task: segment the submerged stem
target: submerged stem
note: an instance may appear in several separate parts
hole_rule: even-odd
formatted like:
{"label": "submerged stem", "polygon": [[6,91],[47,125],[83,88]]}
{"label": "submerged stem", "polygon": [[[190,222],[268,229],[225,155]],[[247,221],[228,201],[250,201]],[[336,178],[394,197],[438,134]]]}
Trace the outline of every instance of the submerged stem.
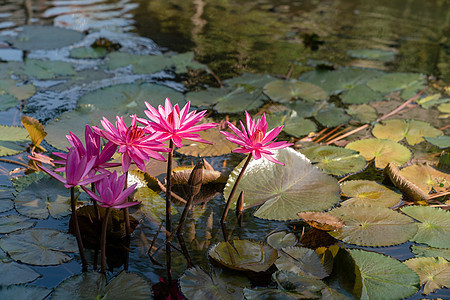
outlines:
{"label": "submerged stem", "polygon": [[101,271],[102,273],[106,273],[106,236],[108,221],[110,214],[110,207],[106,208],[106,209],[102,224],[101,241]]}
{"label": "submerged stem", "polygon": [[84,248],[82,240],[78,221],[76,209],[75,196],[74,187],[71,187],[70,192],[71,190],[71,200],[72,218],[74,226],[76,238],[82,264],[82,271],[85,272],[87,271],[88,265],[84,250]]}
{"label": "submerged stem", "polygon": [[[170,140],[169,149],[170,147],[170,152],[168,152],[168,161],[167,173],[166,196],[166,240],[169,238],[171,230],[171,190],[172,186],[171,179],[172,168],[172,164],[174,145],[172,140]],[[167,278],[170,284],[172,280],[171,259],[171,247],[170,243],[166,243],[166,256]]]}

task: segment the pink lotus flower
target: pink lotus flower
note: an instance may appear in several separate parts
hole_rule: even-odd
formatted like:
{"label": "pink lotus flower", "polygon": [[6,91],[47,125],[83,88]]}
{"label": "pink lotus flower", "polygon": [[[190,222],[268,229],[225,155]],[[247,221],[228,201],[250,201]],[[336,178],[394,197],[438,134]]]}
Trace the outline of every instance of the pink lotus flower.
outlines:
{"label": "pink lotus flower", "polygon": [[136,188],[137,184],[133,184],[133,185],[124,190],[125,185],[126,181],[126,174],[117,177],[117,173],[115,170],[112,174],[111,172],[108,177],[104,178],[96,183],[96,189],[99,195],[95,193],[83,186],[82,185],[83,190],[87,193],[103,207],[108,208],[116,208],[116,209],[128,207],[139,204],[141,202],[128,202],[127,200],[128,196],[132,194]]}
{"label": "pink lotus flower", "polygon": [[255,159],[259,159],[263,157],[275,163],[285,165],[272,157],[273,153],[269,150],[281,149],[294,144],[285,141],[275,142],[273,141],[283,128],[283,126],[277,127],[268,132],[267,131],[267,124],[265,114],[255,123],[247,111],[246,115],[247,131],[241,120],[240,122],[242,129],[242,131],[228,121],[227,124],[236,135],[223,131],[220,132],[225,135],[226,139],[242,147],[233,150],[232,152],[241,153],[251,153]]}
{"label": "pink lotus flower", "polygon": [[144,112],[151,121],[139,118],[138,121],[147,126],[147,131],[159,133],[161,141],[163,141],[171,139],[176,147],[182,147],[182,138],[199,142],[211,144],[211,143],[203,139],[201,139],[199,134],[195,134],[192,132],[203,131],[215,127],[217,123],[209,123],[198,125],[194,125],[201,120],[206,113],[206,110],[198,113],[195,110],[189,113],[190,103],[189,101],[180,111],[178,104],[172,107],[170,100],[166,98],[165,103],[165,107],[159,106],[157,110],[147,102],[145,102],[146,106],[149,109]]}
{"label": "pink lotus flower", "polygon": [[119,146],[118,152],[123,154],[121,158],[123,172],[127,172],[133,159],[139,169],[145,172],[146,169],[145,162],[152,158],[163,161],[166,159],[158,152],[167,152],[171,150],[167,148],[161,143],[157,134],[145,135],[145,129],[137,126],[136,115],[133,115],[130,127],[127,127],[122,117],[116,116],[116,127],[107,119],[104,116],[101,123],[105,130],[100,129],[94,126],[93,128],[96,133],[102,136],[106,139]]}

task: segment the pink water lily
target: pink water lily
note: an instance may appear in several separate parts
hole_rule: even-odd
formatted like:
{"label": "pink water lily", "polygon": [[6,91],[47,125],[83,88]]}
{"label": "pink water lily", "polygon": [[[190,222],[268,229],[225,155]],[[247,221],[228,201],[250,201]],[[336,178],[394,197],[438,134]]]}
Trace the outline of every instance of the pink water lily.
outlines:
{"label": "pink water lily", "polygon": [[225,135],[226,139],[240,146],[240,148],[235,149],[231,152],[242,153],[252,153],[254,159],[259,159],[263,157],[275,163],[285,165],[272,157],[273,153],[269,150],[283,149],[294,144],[288,143],[285,141],[275,142],[274,140],[283,128],[283,126],[277,127],[267,132],[267,124],[265,114],[255,122],[251,117],[249,113],[245,111],[246,115],[246,129],[240,120],[242,131],[231,123],[227,122],[228,125],[235,135],[229,132],[221,131],[222,134]]}
{"label": "pink water lily", "polygon": [[150,132],[155,132],[160,134],[160,139],[163,141],[171,139],[176,147],[182,147],[182,139],[185,139],[199,142],[211,144],[210,142],[200,138],[200,135],[192,132],[204,131],[218,125],[215,123],[208,123],[197,125],[196,124],[203,118],[207,111],[202,111],[198,113],[195,111],[189,112],[190,102],[189,102],[180,110],[178,104],[172,105],[168,97],[165,99],[165,107],[160,105],[157,110],[147,102],[144,103],[148,109],[144,112],[151,121],[139,118],[138,121],[147,126],[147,130]]}
{"label": "pink water lily", "polygon": [[146,168],[145,163],[151,158],[163,161],[166,159],[158,152],[166,152],[170,151],[160,140],[157,133],[146,135],[146,132],[144,128],[137,126],[136,115],[133,115],[130,127],[127,127],[122,117],[116,116],[116,127],[107,119],[104,116],[101,123],[104,128],[104,130],[94,126],[93,128],[96,133],[102,136],[106,139],[119,146],[118,152],[122,154],[121,160],[123,172],[127,172],[130,166],[132,159],[141,171],[145,172]]}

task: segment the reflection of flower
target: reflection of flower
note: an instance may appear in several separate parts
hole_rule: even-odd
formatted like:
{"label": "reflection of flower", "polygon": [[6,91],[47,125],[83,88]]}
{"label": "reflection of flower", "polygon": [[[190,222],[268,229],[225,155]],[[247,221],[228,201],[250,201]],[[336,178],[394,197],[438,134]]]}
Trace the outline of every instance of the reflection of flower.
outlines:
{"label": "reflection of flower", "polygon": [[93,128],[95,132],[115,144],[119,146],[118,152],[123,154],[121,158],[123,172],[127,172],[133,159],[139,169],[145,172],[146,169],[145,162],[152,158],[159,160],[165,161],[164,157],[159,152],[166,152],[171,151],[162,144],[156,134],[145,135],[145,129],[137,126],[136,115],[133,115],[130,127],[127,127],[122,117],[116,116],[116,127],[114,127],[112,123],[104,117],[101,123],[105,130],[100,129],[94,126]]}
{"label": "reflection of flower", "polygon": [[236,135],[223,131],[220,132],[225,135],[226,139],[240,146],[232,152],[241,153],[251,153],[255,159],[259,159],[263,157],[275,163],[285,165],[272,157],[273,153],[268,150],[282,149],[294,144],[285,141],[275,142],[273,141],[283,128],[283,126],[277,127],[268,132],[267,131],[267,123],[265,118],[265,114],[255,123],[247,111],[246,113],[246,117],[247,131],[241,120],[242,131],[228,121],[227,124]]}
{"label": "reflection of flower", "polygon": [[192,132],[203,131],[215,127],[217,123],[207,123],[199,125],[194,125],[201,120],[206,113],[206,110],[198,113],[195,110],[189,113],[190,103],[189,101],[180,111],[178,104],[172,107],[170,100],[166,98],[165,103],[165,107],[159,106],[157,110],[147,102],[144,102],[149,110],[144,112],[150,120],[143,119],[139,119],[140,122],[147,126],[147,130],[150,132],[156,132],[160,134],[159,136],[162,141],[171,139],[176,147],[182,147],[182,138],[199,142],[212,144],[204,139],[201,139],[199,134],[195,134]]}
{"label": "reflection of flower", "polygon": [[123,208],[132,206],[141,203],[139,202],[128,202],[127,199],[130,194],[132,194],[137,184],[133,184],[133,185],[124,190],[125,185],[126,181],[126,174],[124,174],[119,177],[118,178],[115,170],[114,172],[109,174],[109,176],[97,182],[96,183],[96,189],[99,195],[91,191],[83,186],[82,187],[93,199],[99,202],[100,206],[108,208]]}

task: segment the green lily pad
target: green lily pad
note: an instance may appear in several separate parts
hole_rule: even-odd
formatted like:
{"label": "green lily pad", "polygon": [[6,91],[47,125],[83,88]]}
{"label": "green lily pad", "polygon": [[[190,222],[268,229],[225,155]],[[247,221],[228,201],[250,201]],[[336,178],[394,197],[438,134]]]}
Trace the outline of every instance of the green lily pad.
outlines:
{"label": "green lily pad", "polygon": [[444,103],[438,106],[438,110],[443,113],[448,113],[446,114],[450,113],[450,103]]}
{"label": "green lily pad", "polygon": [[315,102],[310,102],[301,100],[297,100],[297,101],[286,104],[284,105],[289,108],[293,110],[297,113],[296,116],[305,118],[307,117],[311,117],[318,111],[321,106],[321,103]]}
{"label": "green lily pad", "polygon": [[151,220],[158,222],[165,220],[165,204],[166,206],[165,200],[159,194],[147,187],[138,187],[134,195],[134,199],[141,202],[141,208],[135,213],[129,214],[139,220],[142,215]]}
{"label": "green lily pad", "polygon": [[344,91],[341,97],[343,103],[352,104],[365,104],[369,102],[378,100],[382,99],[382,95],[379,93],[374,91],[364,84],[360,84],[351,89]]}
{"label": "green lily pad", "polygon": [[322,264],[320,259],[318,255],[314,250],[302,247],[291,246],[283,248],[279,252],[279,257],[275,263],[278,269],[278,270],[291,272],[299,275],[308,276],[319,279],[323,279],[329,275]]}
{"label": "green lily pad", "polygon": [[177,54],[173,56],[171,56],[171,59],[175,67],[175,72],[178,74],[182,73],[186,73],[188,72],[188,68],[193,70],[200,69],[206,69],[207,67],[206,65],[198,63],[199,62],[194,61],[194,52],[187,52],[185,53]]}
{"label": "green lily pad", "polygon": [[267,243],[274,248],[278,250],[281,250],[281,248],[292,246],[296,245],[298,241],[296,236],[292,233],[287,233],[283,231],[279,232],[277,232],[270,234],[267,238]]}
{"label": "green lily pad", "polygon": [[411,250],[415,255],[416,253],[416,257],[442,257],[450,261],[450,249],[442,249],[424,246],[414,245],[411,246]]}
{"label": "green lily pad", "polygon": [[422,294],[427,295],[441,288],[450,288],[450,262],[445,259],[441,257],[422,257],[420,258],[413,258],[406,261],[404,263],[418,274],[420,278],[420,284],[424,284],[424,288]]}
{"label": "green lily pad", "polygon": [[2,79],[10,80],[12,75],[19,76],[23,75],[23,70],[24,62],[10,61],[8,62],[2,62],[0,65],[0,79],[4,80]]}
{"label": "green lily pad", "polygon": [[124,299],[132,297],[134,299],[152,299],[152,291],[147,281],[142,277],[136,274],[123,271],[119,275],[115,277],[107,284],[105,276],[103,274],[95,272],[86,272],[70,277],[57,286],[53,294],[51,299],[106,299]]}
{"label": "green lily pad", "polygon": [[24,100],[29,98],[35,94],[36,92],[36,88],[34,85],[30,84],[16,85],[20,82],[14,80],[8,79],[3,79],[5,80],[0,80],[0,95],[10,94],[19,100]]}
{"label": "green lily pad", "polygon": [[270,268],[275,262],[277,258],[277,250],[269,246],[269,245],[257,242],[253,242],[248,240],[234,240],[227,242],[221,242],[212,246],[208,252],[209,257],[222,265],[235,270],[246,271],[263,272]]}
{"label": "green lily pad", "polygon": [[418,225],[418,233],[410,240],[420,243],[426,244],[432,247],[450,249],[450,212],[442,210],[443,209],[421,206],[408,206],[403,208],[400,210],[404,213],[420,222]]}
{"label": "green lily pad", "polygon": [[378,115],[376,109],[369,105],[365,104],[360,104],[362,105],[350,105],[347,109],[347,114],[351,116],[354,120],[360,121],[362,123],[370,123],[374,121],[378,118]]}
{"label": "green lily pad", "polygon": [[298,116],[297,111],[293,111],[288,109],[288,110],[280,112],[271,113],[266,115],[266,119],[268,124],[268,128],[272,128],[276,127],[283,126],[282,130],[288,134],[293,136],[298,137],[304,136],[316,130],[316,124],[312,121],[308,119]]}
{"label": "green lily pad", "polygon": [[391,51],[382,50],[378,49],[355,49],[353,50],[348,50],[347,53],[350,56],[354,58],[368,59],[373,60],[379,61],[386,62],[394,60],[395,57],[395,53]]}
{"label": "green lily pad", "polygon": [[71,76],[76,74],[76,71],[70,63],[62,61],[48,61],[33,59],[27,59],[25,62],[24,73],[30,76],[35,77],[38,79],[51,79],[55,78],[59,76]]}
{"label": "green lily pad", "polygon": [[325,100],[328,96],[327,92],[320,87],[310,83],[293,80],[276,80],[269,83],[264,86],[264,93],[272,100],[276,102],[284,103],[288,103],[292,100],[298,99],[302,99],[308,101],[316,101]]}
{"label": "green lily pad", "polygon": [[402,165],[409,160],[411,156],[411,152],[404,146],[396,142],[390,140],[384,139],[366,139],[364,140],[360,140],[347,144],[345,148],[350,149],[357,151],[368,160],[375,159],[375,166],[381,169],[385,168],[388,163],[393,162],[397,163],[398,165]]}
{"label": "green lily pad", "polygon": [[334,146],[314,146],[299,150],[302,153],[313,163],[325,172],[332,175],[340,176],[361,171],[366,166],[366,159],[357,152],[352,150]]}
{"label": "green lily pad", "polygon": [[33,183],[32,183],[24,190],[18,193],[14,201],[16,209],[19,213],[28,217],[40,219],[48,219],[49,214],[54,218],[60,218],[70,214],[70,194],[68,189],[66,189],[62,183],[51,178],[45,178]]}
{"label": "green lily pad", "polygon": [[[298,219],[297,213],[303,211],[321,211],[332,207],[340,200],[339,189],[336,179],[330,176],[325,174],[319,169],[311,164],[304,155],[290,148],[284,148],[274,152],[274,158],[279,161],[286,164],[286,166],[275,164],[265,159],[256,160],[252,160],[249,164],[236,190],[236,195],[239,195],[242,190],[245,190],[245,198],[244,209],[263,204],[255,213],[255,216],[264,219],[287,220],[294,220]],[[224,197],[227,199],[244,162],[241,162],[231,173],[224,191]],[[233,206],[237,199],[233,199]]]}
{"label": "green lily pad", "polygon": [[12,285],[4,287],[0,288],[0,298],[5,299],[45,299],[52,290],[47,288],[34,286],[24,285]]}
{"label": "green lily pad", "polygon": [[387,139],[395,141],[400,141],[405,137],[409,145],[414,145],[423,141],[424,141],[424,136],[429,137],[435,137],[439,136],[443,134],[443,132],[433,127],[428,123],[422,121],[410,120],[408,121],[400,119],[395,119],[391,120],[383,121],[383,123],[377,123],[372,130],[372,134],[376,137],[382,139]]}
{"label": "green lily pad", "polygon": [[416,101],[420,106],[426,109],[430,108],[437,104],[449,102],[450,100],[450,98],[442,99],[441,98],[441,94],[439,93],[434,94],[428,95]]}
{"label": "green lily pad", "polygon": [[400,299],[408,297],[416,293],[419,287],[419,277],[417,274],[402,263],[390,257],[377,253],[354,249],[348,250],[359,268],[362,278],[363,287],[362,292],[361,299]]}
{"label": "green lily pad", "polygon": [[4,111],[17,106],[20,102],[17,98],[12,95],[8,94],[5,94],[1,95],[0,93],[0,111]]}
{"label": "green lily pad", "polygon": [[16,192],[13,194],[17,195],[20,192],[24,190],[31,184],[43,178],[50,178],[50,176],[44,172],[36,172],[24,176],[14,177],[11,180],[15,189]]}
{"label": "green lily pad", "polygon": [[5,156],[17,154],[25,150],[25,144],[31,141],[28,138],[28,132],[24,127],[10,126],[0,125],[0,156]]}
{"label": "green lily pad", "polygon": [[11,210],[13,207],[14,209],[13,196],[13,189],[9,187],[1,187],[0,185],[0,212],[5,212]]}
{"label": "green lily pad", "polygon": [[4,234],[23,229],[27,229],[35,225],[37,223],[35,222],[28,222],[29,218],[17,215],[7,215],[5,216],[1,216],[0,219],[0,233]]}
{"label": "green lily pad", "polygon": [[14,260],[23,262],[28,264],[44,266],[51,265],[56,265],[71,260],[71,257],[63,252],[78,252],[78,248],[74,236],[56,230],[48,229],[30,229],[27,230],[11,233],[2,237],[0,240],[0,247],[10,255]]}
{"label": "green lily pad", "polygon": [[335,105],[330,105],[325,108],[318,111],[314,116],[315,119],[321,124],[326,127],[333,127],[341,125],[346,123],[350,120],[350,116],[346,114],[344,109],[336,107],[333,106]]}
{"label": "green lily pad", "polygon": [[212,144],[201,143],[189,140],[183,140],[183,147],[176,149],[176,152],[186,155],[202,157],[219,156],[231,153],[232,150],[236,148],[236,144],[233,143],[227,140],[224,135],[220,133],[219,129],[215,128],[212,128],[205,131],[198,132],[201,138],[211,142]]}
{"label": "green lily pad", "polygon": [[425,82],[426,77],[422,74],[414,73],[389,73],[369,81],[367,84],[372,90],[385,94],[391,92],[405,89],[409,92],[412,88],[415,94],[416,90],[420,88]]}
{"label": "green lily pad", "polygon": [[425,137],[425,140],[430,143],[442,149],[449,148],[450,146],[450,136],[444,135],[436,137]]}
{"label": "green lily pad", "polygon": [[344,195],[351,198],[341,203],[342,206],[358,204],[365,205],[385,207],[391,207],[397,204],[401,201],[402,195],[389,189],[382,185],[374,181],[364,180],[353,180],[351,181],[346,181],[341,184],[341,188]]}
{"label": "green lily pad", "polygon": [[43,26],[33,25],[31,26],[23,26],[23,31],[15,37],[9,38],[9,42],[16,48],[24,50],[47,50],[65,47],[83,40],[84,34],[76,31],[54,26]]}
{"label": "green lily pad", "polygon": [[363,246],[387,246],[401,244],[411,239],[417,233],[417,224],[410,218],[384,207],[380,207],[361,205],[348,205],[331,210],[329,213],[344,220],[345,226],[339,230],[328,233],[334,237],[345,242]]}
{"label": "green lily pad", "polygon": [[[28,266],[14,262],[0,262],[0,271],[2,275],[0,278],[0,285],[5,286],[16,284],[22,284],[30,282],[42,276],[41,275]],[[5,299],[9,298],[2,298],[2,288],[0,288],[0,298]],[[16,297],[13,299],[21,299]]]}
{"label": "green lily pad", "polygon": [[246,90],[246,91],[250,92],[256,89],[262,89],[266,84],[275,80],[275,78],[267,74],[261,74],[243,73],[241,76],[229,79],[223,81],[223,84],[232,87],[237,87],[241,86],[247,89]]}
{"label": "green lily pad", "polygon": [[74,58],[83,59],[96,59],[105,57],[108,53],[107,49],[102,47],[94,47],[96,48],[90,47],[83,47],[79,48],[75,48],[70,51],[70,57]]}
{"label": "green lily pad", "polygon": [[246,277],[228,274],[223,269],[214,269],[211,277],[199,267],[194,267],[185,271],[179,280],[180,287],[183,294],[187,299],[244,299],[243,294],[243,288],[248,285],[250,285],[250,283]]}
{"label": "green lily pad", "polygon": [[446,173],[440,171],[434,167],[427,164],[415,164],[404,168],[400,170],[400,174],[405,178],[414,184],[427,193],[433,190],[437,192],[444,192],[450,188],[450,174]]}
{"label": "green lily pad", "polygon": [[172,65],[171,59],[162,55],[140,55],[130,54],[122,52],[113,52],[108,54],[106,58],[105,67],[110,70],[131,65],[134,73],[139,74],[151,74],[165,69]]}

